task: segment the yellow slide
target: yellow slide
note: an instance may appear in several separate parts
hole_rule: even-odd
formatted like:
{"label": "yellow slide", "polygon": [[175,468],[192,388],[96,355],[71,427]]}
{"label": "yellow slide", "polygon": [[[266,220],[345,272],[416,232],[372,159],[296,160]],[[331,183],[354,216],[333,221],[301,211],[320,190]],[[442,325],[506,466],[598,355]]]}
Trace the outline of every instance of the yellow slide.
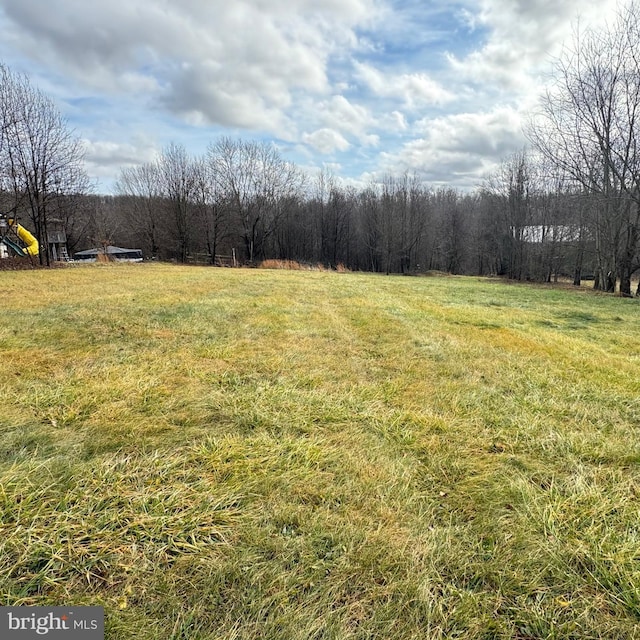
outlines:
{"label": "yellow slide", "polygon": [[8,220],[9,225],[15,230],[18,236],[26,245],[24,251],[26,255],[35,256],[39,255],[39,245],[38,241],[33,234],[16,222],[15,226],[13,218]]}

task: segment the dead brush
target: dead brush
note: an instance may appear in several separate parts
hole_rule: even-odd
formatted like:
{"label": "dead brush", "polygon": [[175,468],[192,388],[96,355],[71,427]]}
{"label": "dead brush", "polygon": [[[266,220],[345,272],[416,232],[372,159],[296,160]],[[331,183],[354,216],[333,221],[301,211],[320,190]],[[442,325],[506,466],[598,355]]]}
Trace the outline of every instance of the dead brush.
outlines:
{"label": "dead brush", "polygon": [[282,260],[268,259],[270,260],[265,260],[260,263],[259,268],[264,269],[270,269],[293,270],[301,270],[303,268],[299,262],[292,260]]}

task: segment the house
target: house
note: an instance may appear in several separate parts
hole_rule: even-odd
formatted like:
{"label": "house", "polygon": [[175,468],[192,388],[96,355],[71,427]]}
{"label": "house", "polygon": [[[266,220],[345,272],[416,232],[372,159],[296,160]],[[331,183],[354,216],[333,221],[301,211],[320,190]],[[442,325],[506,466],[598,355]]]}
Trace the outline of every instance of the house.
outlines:
{"label": "house", "polygon": [[[563,225],[528,225],[520,228],[521,238],[524,242],[532,244],[553,243],[571,243],[580,241],[580,229],[573,226]],[[513,232],[515,238],[516,236],[516,230],[514,227]]]}

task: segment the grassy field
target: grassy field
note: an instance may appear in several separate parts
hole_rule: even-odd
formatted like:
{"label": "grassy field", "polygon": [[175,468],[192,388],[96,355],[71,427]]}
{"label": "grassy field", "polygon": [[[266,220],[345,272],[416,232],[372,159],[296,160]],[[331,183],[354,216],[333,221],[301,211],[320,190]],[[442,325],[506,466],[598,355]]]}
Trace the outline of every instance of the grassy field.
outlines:
{"label": "grassy field", "polygon": [[471,278],[404,278],[372,275],[131,265],[1,273],[0,286],[0,591],[2,604],[104,605],[108,639],[206,639],[640,638],[640,303],[615,297]]}

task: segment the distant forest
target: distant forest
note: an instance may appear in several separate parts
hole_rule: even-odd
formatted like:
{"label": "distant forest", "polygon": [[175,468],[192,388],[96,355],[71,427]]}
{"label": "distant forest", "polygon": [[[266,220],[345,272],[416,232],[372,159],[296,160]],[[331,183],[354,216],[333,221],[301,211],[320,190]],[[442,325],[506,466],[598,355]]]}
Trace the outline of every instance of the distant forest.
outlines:
{"label": "distant forest", "polygon": [[141,248],[147,258],[228,265],[234,255],[241,264],[254,264],[267,259],[291,260],[331,268],[407,274],[436,270],[457,274],[502,275],[510,278],[549,281],[561,278],[582,279],[595,277],[595,246],[588,224],[588,210],[595,202],[579,189],[561,188],[549,193],[530,157],[522,151],[503,163],[501,172],[472,194],[445,188],[431,189],[414,175],[389,176],[360,190],[344,186],[326,171],[311,179],[281,159],[271,145],[222,139],[212,144],[205,159],[190,158],[182,147],[171,145],[156,163],[122,171],[118,186],[121,196],[88,198],[68,226],[69,237],[77,247],[113,245]]}
{"label": "distant forest", "polygon": [[[633,2],[607,30],[582,32],[555,63],[554,74],[536,112],[526,126],[530,147],[507,158],[471,193],[425,184],[418,174],[387,175],[361,189],[350,187],[326,171],[309,177],[283,158],[272,144],[225,138],[212,141],[203,157],[192,157],[180,143],[167,146],[155,162],[121,169],[115,196],[93,196],[83,164],[82,146],[49,99],[23,76],[0,64],[0,211],[18,218],[31,228],[45,248],[51,225],[63,226],[70,251],[112,245],[142,249],[147,259],[216,264],[255,264],[268,259],[291,260],[333,268],[407,274],[436,270],[457,274],[499,275],[520,280],[551,281],[566,277],[576,284],[592,277],[595,288],[628,296],[639,293],[630,284],[640,270],[640,61],[640,12]],[[45,249],[39,257],[45,265],[53,258]]]}

